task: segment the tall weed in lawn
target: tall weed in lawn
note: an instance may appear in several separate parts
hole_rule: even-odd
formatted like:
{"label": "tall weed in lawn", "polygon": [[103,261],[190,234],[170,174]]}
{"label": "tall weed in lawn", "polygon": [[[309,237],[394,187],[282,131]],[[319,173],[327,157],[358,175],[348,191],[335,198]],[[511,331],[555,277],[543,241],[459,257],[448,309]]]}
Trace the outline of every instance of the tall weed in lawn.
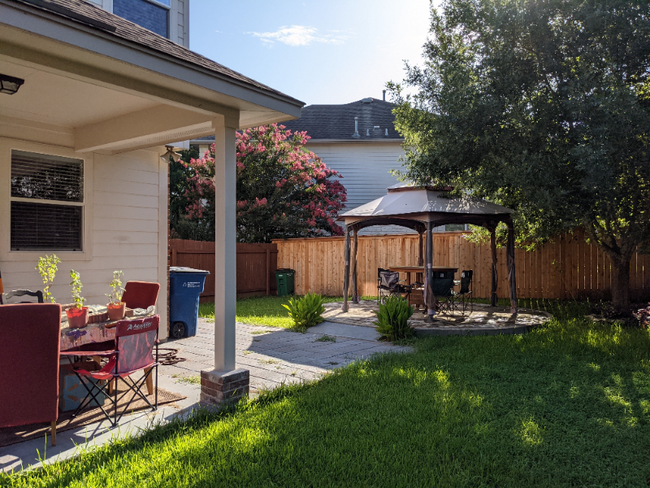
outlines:
{"label": "tall weed in lawn", "polygon": [[326,311],[323,305],[323,300],[320,294],[309,293],[301,298],[290,298],[288,304],[282,305],[289,311],[289,315],[292,319],[294,323],[294,328],[304,332],[306,329],[324,321],[321,314]]}
{"label": "tall weed in lawn", "polygon": [[384,302],[379,304],[379,310],[375,312],[378,320],[372,323],[376,325],[377,330],[381,335],[381,340],[395,341],[410,338],[413,334],[413,330],[408,323],[408,319],[413,315],[414,311],[413,307],[408,305],[407,301],[398,296],[389,296]]}

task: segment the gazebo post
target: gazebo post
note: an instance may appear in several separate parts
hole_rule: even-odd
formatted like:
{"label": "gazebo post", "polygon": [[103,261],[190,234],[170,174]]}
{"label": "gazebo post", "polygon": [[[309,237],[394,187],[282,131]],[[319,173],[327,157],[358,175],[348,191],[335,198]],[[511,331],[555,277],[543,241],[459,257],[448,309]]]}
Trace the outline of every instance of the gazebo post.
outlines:
{"label": "gazebo post", "polygon": [[428,308],[428,304],[426,299],[428,290],[432,287],[433,273],[433,250],[432,227],[432,223],[427,221],[426,236],[426,282],[426,287],[424,293],[425,303],[427,307],[427,313],[430,318],[435,314],[435,309]]}
{"label": "gazebo post", "polygon": [[490,227],[491,239],[491,247],[492,269],[491,297],[491,306],[496,306],[498,303],[497,289],[498,283],[497,256],[496,239],[496,225],[492,224]]}
{"label": "gazebo post", "polygon": [[349,308],[348,303],[349,279],[350,271],[350,226],[346,225],[345,236],[345,245],[344,258],[345,264],[344,287],[344,300],[342,310],[344,312],[348,312]]}
{"label": "gazebo post", "polygon": [[418,231],[418,237],[419,235],[418,242],[418,266],[422,266],[424,265],[423,258],[423,231]]}
{"label": "gazebo post", "polygon": [[358,305],[359,301],[358,289],[357,272],[357,266],[358,244],[358,227],[355,227],[353,231],[354,233],[354,250],[353,257],[352,280],[352,291],[353,289],[352,302]]}
{"label": "gazebo post", "polygon": [[507,247],[507,259],[508,275],[510,286],[511,313],[516,314],[518,310],[518,306],[516,286],[515,257],[515,245],[514,226],[512,220],[508,220],[507,223],[508,232]]}

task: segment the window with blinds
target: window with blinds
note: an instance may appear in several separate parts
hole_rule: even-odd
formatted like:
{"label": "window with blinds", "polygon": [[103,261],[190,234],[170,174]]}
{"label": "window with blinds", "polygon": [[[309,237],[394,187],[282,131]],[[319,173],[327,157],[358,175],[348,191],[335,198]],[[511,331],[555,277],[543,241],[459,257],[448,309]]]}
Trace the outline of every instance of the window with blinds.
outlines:
{"label": "window with blinds", "polygon": [[15,251],[28,250],[60,250],[78,251],[82,250],[83,208],[83,160],[19,151],[12,151],[11,170],[11,249]]}

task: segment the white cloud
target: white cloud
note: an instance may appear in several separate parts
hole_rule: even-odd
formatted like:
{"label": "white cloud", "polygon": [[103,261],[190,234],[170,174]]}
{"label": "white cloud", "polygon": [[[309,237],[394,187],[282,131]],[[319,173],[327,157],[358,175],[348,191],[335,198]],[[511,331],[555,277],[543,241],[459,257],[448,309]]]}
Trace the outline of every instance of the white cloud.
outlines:
{"label": "white cloud", "polygon": [[345,41],[346,36],[336,34],[317,34],[317,28],[305,26],[293,25],[288,27],[284,26],[274,32],[247,32],[250,34],[261,39],[265,43],[273,45],[277,41],[292,46],[305,46],[315,42],[337,44],[341,44]]}

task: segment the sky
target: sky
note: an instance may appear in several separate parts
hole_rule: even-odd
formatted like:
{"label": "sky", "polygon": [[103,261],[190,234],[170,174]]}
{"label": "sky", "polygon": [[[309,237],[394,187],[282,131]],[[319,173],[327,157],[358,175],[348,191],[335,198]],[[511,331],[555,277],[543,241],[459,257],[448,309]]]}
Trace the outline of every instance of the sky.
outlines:
{"label": "sky", "polygon": [[426,40],[429,27],[430,11],[429,0],[278,0],[272,1],[254,0],[230,2],[211,0],[190,0],[190,49],[246,76],[308,104],[343,104],[369,97],[380,99],[388,81],[401,82],[405,76],[404,59],[414,65],[422,64],[422,47]]}

